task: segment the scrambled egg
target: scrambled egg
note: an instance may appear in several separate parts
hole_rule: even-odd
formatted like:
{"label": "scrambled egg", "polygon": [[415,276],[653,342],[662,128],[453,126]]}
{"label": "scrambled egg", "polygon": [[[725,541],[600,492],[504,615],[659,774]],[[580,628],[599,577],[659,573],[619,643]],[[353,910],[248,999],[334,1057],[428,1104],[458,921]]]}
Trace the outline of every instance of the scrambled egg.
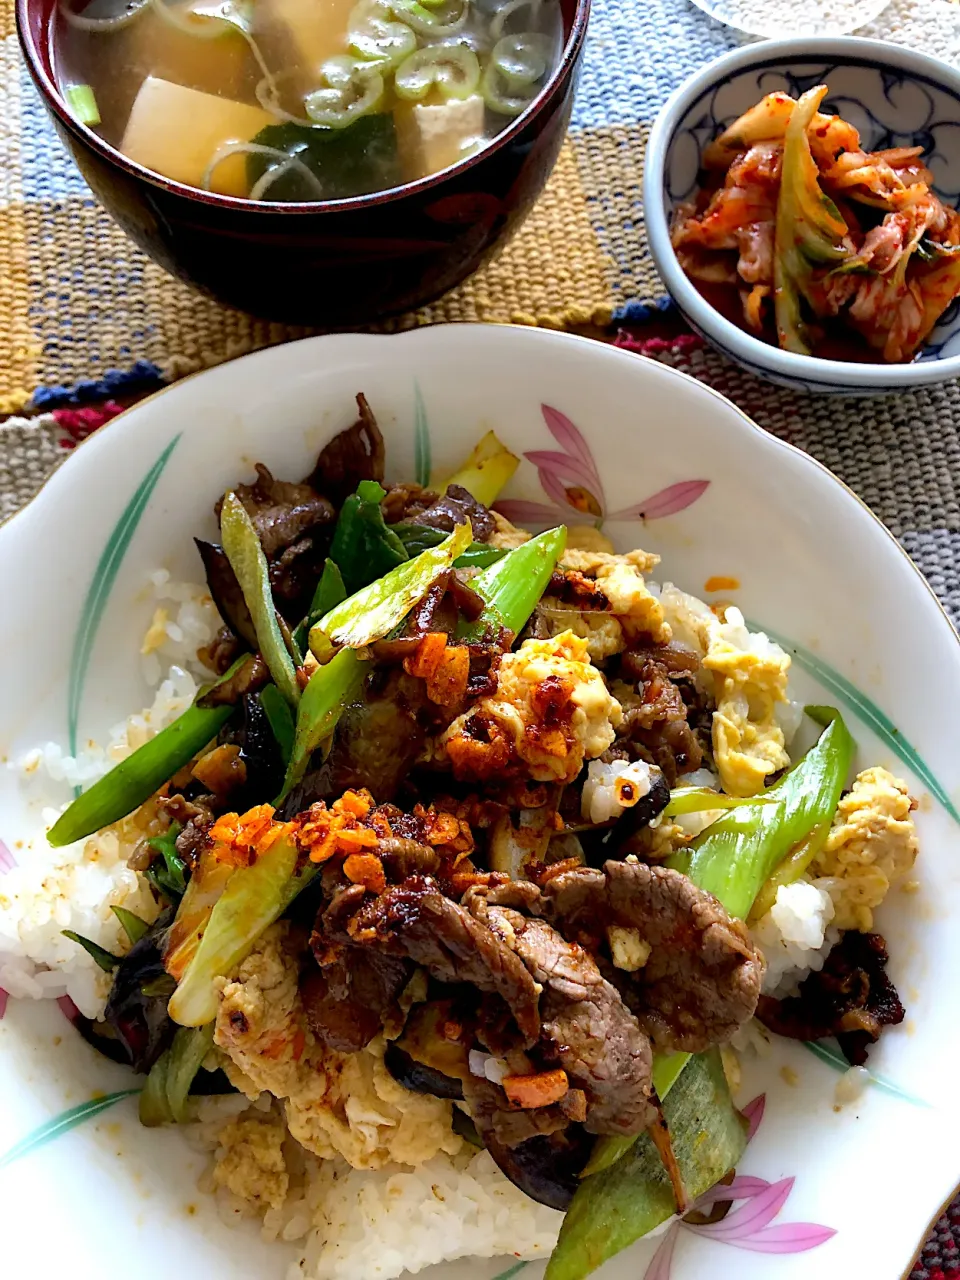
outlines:
{"label": "scrambled egg", "polygon": [[791,658],[763,634],[749,632],[739,609],[728,607],[722,620],[700,602],[671,587],[665,587],[662,599],[677,638],[700,651],[704,671],[712,674],[715,709],[712,728],[714,758],[725,792],[745,797],[760,792],[768,775],[789,765],[784,732],[776,712],[789,703],[787,688]]}
{"label": "scrambled egg", "polygon": [[505,517],[495,510],[491,509],[490,513],[494,520],[496,528],[488,540],[489,545],[506,550],[511,550],[530,540],[532,536],[529,532],[514,525]]}
{"label": "scrambled egg", "polygon": [[913,866],[919,847],[911,813],[913,806],[906,784],[881,766],[861,771],[850,792],[842,798],[825,845],[815,864],[817,875],[834,878],[829,888],[835,909],[834,923],[841,929],[853,928],[869,933],[873,925],[873,909],[881,904],[893,882],[903,877]]}
{"label": "scrambled egg", "polygon": [[246,1114],[226,1123],[217,1136],[218,1145],[212,1177],[215,1186],[223,1188],[242,1200],[254,1211],[268,1207],[279,1209],[285,1201],[289,1187],[289,1177],[282,1149],[287,1132],[282,1115],[273,1111],[265,1114]]}
{"label": "scrambled egg", "polygon": [[[489,776],[505,767],[509,757],[498,758],[493,751],[499,744],[524,763],[533,781],[571,783],[577,776],[585,759],[599,757],[611,744],[622,718],[620,705],[609,692],[600,672],[590,665],[587,641],[568,630],[551,639],[525,641],[517,651],[505,654],[498,670],[497,694],[482,699],[452,723],[439,740],[439,757],[447,757],[463,776]],[[480,744],[467,723],[476,717],[500,743]],[[559,713],[551,698],[555,691],[560,702]],[[569,721],[561,719],[572,705]]]}
{"label": "scrambled egg", "polygon": [[341,1154],[354,1169],[378,1169],[391,1162],[417,1166],[442,1152],[456,1154],[463,1142],[453,1131],[451,1103],[408,1091],[394,1080],[383,1063],[384,1043],[379,1039],[357,1054],[340,1054],[318,1045],[306,1024],[298,990],[298,960],[290,946],[288,925],[282,923],[273,926],[262,936],[257,949],[243,962],[235,979],[223,983],[214,1041],[226,1056],[224,1067],[233,1085],[254,1100],[264,1089],[283,1101],[289,1133],[308,1150],[325,1159]]}
{"label": "scrambled egg", "polygon": [[562,566],[579,572],[595,581],[610,603],[612,613],[618,618],[628,640],[643,635],[650,635],[655,643],[667,643],[671,638],[671,628],[665,620],[660,600],[649,591],[643,576],[659,562],[659,556],[638,549],[619,555],[602,550],[583,549],[568,546],[561,559]]}
{"label": "scrambled egg", "polygon": [[619,620],[611,613],[596,611],[582,611],[574,605],[544,597],[539,606],[539,616],[546,625],[551,637],[555,637],[568,630],[586,641],[590,660],[596,664],[625,649],[623,628]]}

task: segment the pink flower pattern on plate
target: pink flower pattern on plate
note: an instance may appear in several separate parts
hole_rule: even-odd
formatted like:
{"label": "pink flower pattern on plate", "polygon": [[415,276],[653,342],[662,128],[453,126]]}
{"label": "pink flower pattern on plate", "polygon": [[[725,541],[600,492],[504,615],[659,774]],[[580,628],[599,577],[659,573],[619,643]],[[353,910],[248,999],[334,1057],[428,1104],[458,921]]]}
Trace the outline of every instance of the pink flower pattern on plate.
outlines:
{"label": "pink flower pattern on plate", "polygon": [[524,457],[536,467],[541,486],[554,505],[526,500],[502,500],[495,508],[512,522],[550,524],[569,520],[570,511],[595,522],[599,528],[606,520],[642,521],[669,516],[685,509],[702,496],[710,482],[706,480],[683,480],[670,485],[638,503],[612,512],[607,509],[602,482],[589,446],[580,431],[566,415],[545,403],[541,409],[548,430],[561,450],[540,450],[525,452]]}
{"label": "pink flower pattern on plate", "polygon": [[[797,1253],[816,1248],[836,1234],[835,1229],[811,1223],[794,1222],[770,1225],[786,1204],[795,1182],[792,1176],[772,1183],[765,1179],[751,1176],[737,1176],[730,1184],[714,1186],[697,1200],[693,1208],[701,1212],[719,1203],[738,1204],[721,1221],[699,1225],[676,1219],[669,1227],[646,1270],[643,1280],[669,1280],[674,1253],[681,1230],[747,1251],[775,1254]],[[765,1095],[760,1095],[742,1110],[748,1122],[748,1142],[753,1138],[763,1118]]]}

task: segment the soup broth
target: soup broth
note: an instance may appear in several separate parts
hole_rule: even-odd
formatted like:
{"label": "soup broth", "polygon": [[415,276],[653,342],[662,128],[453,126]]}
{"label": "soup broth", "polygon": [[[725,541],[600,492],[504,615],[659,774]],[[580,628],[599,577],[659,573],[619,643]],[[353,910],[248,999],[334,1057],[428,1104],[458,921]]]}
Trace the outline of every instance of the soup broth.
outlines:
{"label": "soup broth", "polygon": [[201,189],[264,201],[309,201],[335,199],[387,189],[446,168],[487,145],[536,98],[557,65],[563,45],[559,0],[93,0],[82,8],[60,6],[55,23],[55,69],[61,90],[74,115],[131,159],[165,177]]}

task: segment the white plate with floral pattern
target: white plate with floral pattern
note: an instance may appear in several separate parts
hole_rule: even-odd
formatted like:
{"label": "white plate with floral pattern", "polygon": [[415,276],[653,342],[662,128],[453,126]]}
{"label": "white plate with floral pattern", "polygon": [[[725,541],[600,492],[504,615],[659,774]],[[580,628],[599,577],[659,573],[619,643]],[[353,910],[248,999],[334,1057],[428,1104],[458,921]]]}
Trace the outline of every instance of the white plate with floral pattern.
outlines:
{"label": "white plate with floral pattern", "polygon": [[[780,1041],[769,1059],[747,1064],[738,1098],[755,1130],[740,1165],[733,1211],[714,1227],[677,1226],[619,1256],[599,1273],[613,1280],[720,1278],[901,1277],[960,1177],[960,1127],[952,1067],[960,1048],[960,751],[960,643],[931,592],[897,544],[852,493],[817,463],[762,431],[720,395],[669,368],[585,339],[520,328],[449,326],[395,336],[327,336],[264,351],[180,383],[127,412],[85,443],[26,509],[0,531],[0,578],[3,584],[0,756],[13,761],[37,741],[95,737],[145,701],[136,654],[152,608],[141,588],[158,564],[184,579],[198,574],[191,534],[209,524],[213,500],[261,459],[280,477],[305,475],[323,442],[353,421],[355,392],[365,391],[387,439],[389,478],[419,478],[448,471],[491,426],[524,460],[508,492],[514,518],[536,523],[595,518],[621,548],[641,545],[663,556],[662,576],[706,598],[711,577],[737,580],[722,592],[791,651],[799,696],[840,706],[859,744],[858,763],[882,763],[908,778],[919,804],[919,892],[893,895],[878,916],[908,1020],[885,1034],[869,1060],[874,1081],[854,1104],[836,1105],[837,1054]],[[196,1185],[203,1163],[172,1130],[144,1130],[137,1122],[133,1077],[86,1046],[53,1003],[8,1001],[0,1027],[0,1189],[3,1272],[20,1280],[109,1280],[145,1270],[186,1280],[269,1280],[284,1273],[285,1250],[225,1225]],[[4,864],[27,857],[36,817],[12,768],[0,772],[0,895]],[[510,1258],[436,1268],[430,1280],[518,1275],[522,1265]],[[543,1263],[523,1267],[524,1280],[539,1280]]]}

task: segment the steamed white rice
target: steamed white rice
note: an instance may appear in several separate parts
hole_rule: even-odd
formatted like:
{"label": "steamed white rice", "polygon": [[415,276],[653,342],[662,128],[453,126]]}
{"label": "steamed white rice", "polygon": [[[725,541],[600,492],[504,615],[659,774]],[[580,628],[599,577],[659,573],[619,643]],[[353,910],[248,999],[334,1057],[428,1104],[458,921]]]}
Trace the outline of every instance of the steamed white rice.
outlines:
{"label": "steamed white rice", "polygon": [[[126,863],[140,839],[151,833],[134,816],[79,843],[51,850],[44,835],[63,809],[44,804],[40,812],[41,830],[14,853],[16,865],[0,877],[0,987],[12,997],[37,999],[69,996],[85,1016],[101,1014],[111,980],[78,945],[63,936],[63,929],[70,929],[114,952],[124,949],[124,934],[110,907],[122,906],[148,920],[155,918],[158,909],[148,887]],[[187,709],[207,673],[197,658],[197,649],[211,641],[220,622],[205,586],[173,582],[165,569],[151,573],[147,586],[155,612],[142,647],[141,662],[146,683],[155,690],[150,706],[112,727],[104,744],[91,741],[73,758],[58,743],[46,742],[9,766],[22,774],[29,798],[41,801],[65,793],[64,786],[88,786]]]}

